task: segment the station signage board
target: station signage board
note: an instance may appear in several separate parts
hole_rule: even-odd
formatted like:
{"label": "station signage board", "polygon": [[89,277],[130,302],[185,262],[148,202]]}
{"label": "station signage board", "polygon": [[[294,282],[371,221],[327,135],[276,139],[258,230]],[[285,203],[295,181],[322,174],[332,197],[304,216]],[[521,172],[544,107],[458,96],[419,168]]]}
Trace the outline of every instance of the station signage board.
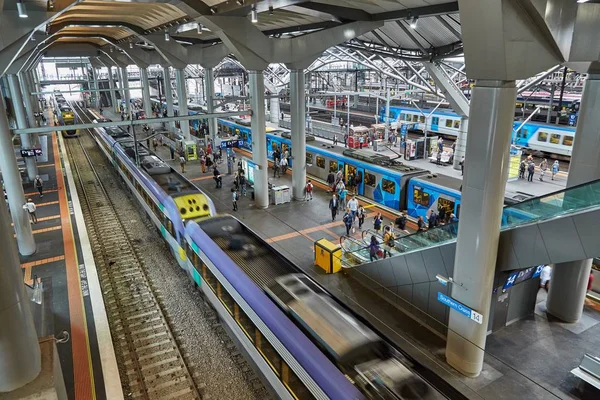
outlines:
{"label": "station signage board", "polygon": [[242,147],[244,143],[244,141],[235,139],[236,140],[222,140],[220,144],[220,148],[224,149],[229,148],[235,148]]}
{"label": "station signage board", "polygon": [[30,157],[41,156],[42,154],[42,150],[39,148],[34,148],[32,149],[21,149],[21,156],[24,157]]}
{"label": "station signage board", "polygon": [[483,324],[483,315],[471,309],[463,304],[452,298],[440,292],[438,292],[437,300],[443,304],[456,311],[479,324]]}

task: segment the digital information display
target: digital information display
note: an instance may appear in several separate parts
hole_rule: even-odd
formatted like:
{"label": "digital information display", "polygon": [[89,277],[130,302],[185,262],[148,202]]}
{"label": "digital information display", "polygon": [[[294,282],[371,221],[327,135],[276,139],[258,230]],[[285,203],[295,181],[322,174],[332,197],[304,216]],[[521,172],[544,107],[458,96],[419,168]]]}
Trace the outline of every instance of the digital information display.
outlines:
{"label": "digital information display", "polygon": [[24,157],[30,157],[41,156],[42,154],[42,150],[38,148],[33,148],[35,149],[21,149],[21,156]]}

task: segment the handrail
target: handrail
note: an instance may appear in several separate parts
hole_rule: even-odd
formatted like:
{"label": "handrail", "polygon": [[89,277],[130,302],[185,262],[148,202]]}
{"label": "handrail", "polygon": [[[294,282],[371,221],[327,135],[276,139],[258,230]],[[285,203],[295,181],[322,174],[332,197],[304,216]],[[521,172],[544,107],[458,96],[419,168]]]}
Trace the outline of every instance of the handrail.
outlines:
{"label": "handrail", "polygon": [[[600,206],[600,179],[530,199],[504,208],[501,223],[501,232],[524,225],[552,219],[564,215]],[[436,246],[456,240],[458,235],[458,221],[424,231],[414,233],[401,237],[397,237],[395,241],[395,249],[403,254]]]}

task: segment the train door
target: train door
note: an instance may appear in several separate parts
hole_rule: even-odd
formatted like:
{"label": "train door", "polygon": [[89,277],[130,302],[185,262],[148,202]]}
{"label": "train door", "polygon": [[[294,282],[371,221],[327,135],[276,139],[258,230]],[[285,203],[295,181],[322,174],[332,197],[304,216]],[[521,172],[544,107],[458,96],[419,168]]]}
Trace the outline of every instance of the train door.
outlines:
{"label": "train door", "polygon": [[[344,171],[345,169],[345,163],[341,161],[338,160],[337,162],[338,166],[338,171]],[[346,182],[348,181],[346,180],[345,180]]]}
{"label": "train door", "polygon": [[356,178],[357,194],[363,196],[364,194],[364,168],[358,167],[356,169]]}
{"label": "train door", "polygon": [[431,130],[434,131],[438,131],[439,119],[439,117],[432,117],[431,122]]}

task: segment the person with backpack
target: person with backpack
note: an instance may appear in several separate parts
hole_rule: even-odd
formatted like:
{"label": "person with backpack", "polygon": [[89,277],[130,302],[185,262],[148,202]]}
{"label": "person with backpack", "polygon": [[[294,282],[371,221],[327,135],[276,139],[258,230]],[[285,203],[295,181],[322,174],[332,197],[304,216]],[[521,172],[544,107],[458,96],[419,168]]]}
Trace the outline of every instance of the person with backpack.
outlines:
{"label": "person with backpack", "polygon": [[525,177],[526,165],[525,160],[522,160],[519,166],[519,172],[518,179],[525,179]]}
{"label": "person with backpack", "polygon": [[381,213],[377,213],[374,219],[374,230],[378,232],[381,230],[382,220],[382,218]]}
{"label": "person with backpack", "polygon": [[237,201],[239,200],[239,193],[237,189],[236,188],[232,188],[232,195],[233,207],[233,211],[238,211]]}
{"label": "person with backpack", "polygon": [[313,185],[311,181],[312,180],[308,180],[305,187],[305,200],[309,200],[308,201],[313,199]]}
{"label": "person with backpack", "polygon": [[383,258],[386,258],[386,254],[390,256],[391,257],[392,256],[391,251],[395,246],[395,236],[390,226],[386,226],[385,229],[384,239],[383,254]]}
{"label": "person with backpack", "polygon": [[552,179],[553,181],[556,175],[559,171],[559,161],[557,160],[555,160],[552,166]]}
{"label": "person with backpack", "polygon": [[370,261],[372,262],[378,260],[378,254],[380,250],[379,245],[379,243],[375,235],[371,235],[371,240],[369,245],[369,249]]}
{"label": "person with backpack", "polygon": [[534,161],[529,161],[527,168],[528,174],[527,181],[532,183],[535,170],[535,166],[533,162]]}
{"label": "person with backpack", "polygon": [[405,212],[403,211],[402,211],[399,217],[395,219],[395,224],[399,229],[403,231],[406,230],[407,217]]}
{"label": "person with backpack", "polygon": [[342,220],[343,220],[344,224],[346,228],[346,236],[350,236],[350,231],[352,228],[353,221],[352,214],[349,208],[347,208]]}
{"label": "person with backpack", "polygon": [[39,175],[36,175],[35,179],[34,180],[34,185],[38,191],[40,195],[40,198],[43,198],[43,181]]}
{"label": "person with backpack", "polygon": [[357,215],[359,226],[359,230],[361,230],[362,226],[364,223],[366,212],[363,205],[360,205],[358,209]]}
{"label": "person with backpack", "polygon": [[547,169],[548,169],[548,164],[546,159],[543,159],[539,166],[541,172],[540,173],[539,180],[542,181]]}
{"label": "person with backpack", "polygon": [[186,160],[184,156],[182,154],[179,159],[181,170],[182,174],[183,173],[185,172],[185,168]]}

